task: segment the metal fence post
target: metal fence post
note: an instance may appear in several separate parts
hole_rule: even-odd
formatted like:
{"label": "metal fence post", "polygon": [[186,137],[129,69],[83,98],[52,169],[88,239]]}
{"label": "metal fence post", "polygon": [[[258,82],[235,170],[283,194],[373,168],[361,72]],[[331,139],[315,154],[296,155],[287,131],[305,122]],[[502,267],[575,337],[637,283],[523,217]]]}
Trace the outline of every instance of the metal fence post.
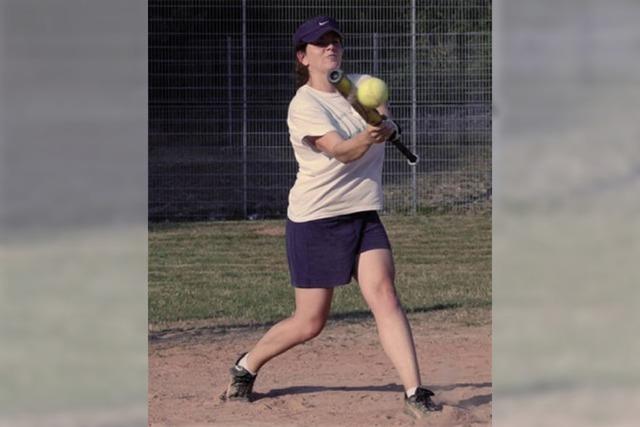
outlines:
{"label": "metal fence post", "polygon": [[247,208],[247,118],[247,38],[247,9],[246,0],[243,0],[242,5],[242,38],[243,60],[243,100],[242,129],[242,161],[243,187],[243,217],[246,219],[248,215]]}
{"label": "metal fence post", "polygon": [[[417,142],[416,133],[417,111],[417,98],[416,59],[416,1],[412,0],[411,3],[411,89],[411,145],[413,153],[417,153],[416,148]],[[411,214],[416,216],[417,210],[417,168],[416,165],[411,166],[412,203],[411,208]]]}
{"label": "metal fence post", "polygon": [[232,77],[232,40],[231,36],[227,36],[227,95],[228,101],[227,106],[228,112],[228,118],[227,129],[229,138],[232,139],[233,127],[233,121],[232,98],[233,94],[232,83],[233,82]]}
{"label": "metal fence post", "polygon": [[372,41],[373,57],[373,74],[375,77],[379,77],[379,68],[378,47],[378,33],[373,33],[372,37],[373,37]]}

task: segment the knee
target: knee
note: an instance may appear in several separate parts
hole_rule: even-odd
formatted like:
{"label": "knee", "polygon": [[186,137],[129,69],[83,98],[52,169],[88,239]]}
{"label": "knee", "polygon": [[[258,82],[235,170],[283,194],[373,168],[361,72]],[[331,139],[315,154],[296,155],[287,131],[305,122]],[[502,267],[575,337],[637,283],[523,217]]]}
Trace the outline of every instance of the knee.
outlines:
{"label": "knee", "polygon": [[326,318],[320,317],[315,317],[313,318],[302,318],[298,319],[299,326],[299,330],[300,338],[302,342],[307,341],[319,335],[323,329],[326,323]]}
{"label": "knee", "polygon": [[370,307],[374,315],[377,313],[383,313],[398,310],[401,306],[393,282],[389,281],[383,281],[372,288],[368,298]]}

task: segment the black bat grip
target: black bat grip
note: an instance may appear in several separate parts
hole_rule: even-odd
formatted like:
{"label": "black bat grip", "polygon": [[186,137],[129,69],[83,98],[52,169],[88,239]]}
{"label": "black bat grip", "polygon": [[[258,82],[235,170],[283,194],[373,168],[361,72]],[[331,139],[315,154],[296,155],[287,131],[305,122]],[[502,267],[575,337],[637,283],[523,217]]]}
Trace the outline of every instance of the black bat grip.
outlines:
{"label": "black bat grip", "polygon": [[418,156],[411,152],[400,140],[399,136],[395,132],[390,142],[392,142],[397,149],[406,157],[409,164],[414,166],[419,160]]}

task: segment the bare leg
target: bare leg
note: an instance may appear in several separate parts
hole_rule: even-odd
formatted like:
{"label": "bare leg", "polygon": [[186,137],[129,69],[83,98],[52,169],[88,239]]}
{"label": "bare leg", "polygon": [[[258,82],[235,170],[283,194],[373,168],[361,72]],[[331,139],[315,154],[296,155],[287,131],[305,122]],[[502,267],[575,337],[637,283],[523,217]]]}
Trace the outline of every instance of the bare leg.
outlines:
{"label": "bare leg", "polygon": [[295,288],[296,310],[292,316],[283,320],[276,324],[263,336],[249,353],[247,361],[247,366],[251,371],[256,372],[266,363],[273,358],[295,346],[311,339],[318,335],[325,325],[330,309],[333,292],[333,288],[327,289],[317,288],[307,289]]}
{"label": "bare leg", "polygon": [[395,290],[394,279],[395,272],[391,252],[386,249],[376,249],[360,253],[357,270],[357,279],[363,296],[374,315],[381,343],[385,352],[396,369],[406,390],[421,385],[419,370],[414,343],[409,323],[397,297]]}

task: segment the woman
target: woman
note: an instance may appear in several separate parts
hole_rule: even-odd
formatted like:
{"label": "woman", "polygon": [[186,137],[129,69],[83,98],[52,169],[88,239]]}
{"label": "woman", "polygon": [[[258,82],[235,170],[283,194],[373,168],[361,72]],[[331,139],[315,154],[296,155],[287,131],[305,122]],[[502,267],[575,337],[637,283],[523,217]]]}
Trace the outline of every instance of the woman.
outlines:
{"label": "woman", "polygon": [[[378,127],[368,126],[328,81],[328,73],[341,66],[343,36],[336,21],[329,17],[319,16],[304,22],[295,32],[296,66],[299,87],[289,106],[288,119],[290,138],[299,167],[296,181],[290,192],[286,232],[287,254],[292,284],[295,290],[296,309],[292,316],[274,325],[248,353],[242,354],[231,371],[232,380],[222,399],[249,400],[257,373],[266,362],[293,347],[311,339],[321,332],[329,315],[334,287],[349,284],[352,277],[358,282],[363,296],[374,316],[383,348],[395,367],[405,388],[405,410],[417,417],[443,408],[431,400],[432,392],[422,386],[411,330],[395,291],[393,259],[388,237],[376,211],[382,209],[381,177],[385,142],[398,128],[392,121],[386,120]],[[365,76],[351,75],[351,79],[357,85]],[[383,114],[390,115],[385,105],[378,109]]]}

